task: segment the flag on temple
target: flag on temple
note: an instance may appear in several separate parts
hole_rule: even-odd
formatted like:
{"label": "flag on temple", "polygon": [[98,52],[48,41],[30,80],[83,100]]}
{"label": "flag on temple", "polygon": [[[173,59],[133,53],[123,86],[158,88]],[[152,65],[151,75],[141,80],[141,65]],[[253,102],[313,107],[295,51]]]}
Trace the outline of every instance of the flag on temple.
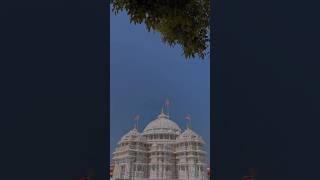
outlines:
{"label": "flag on temple", "polygon": [[185,116],[185,120],[191,121],[189,120],[191,120],[191,116],[192,115],[188,114]]}
{"label": "flag on temple", "polygon": [[169,99],[166,99],[165,103],[165,107],[169,107],[170,106],[170,102]]}
{"label": "flag on temple", "polygon": [[140,115],[138,113],[134,118],[134,120],[139,120],[140,119]]}

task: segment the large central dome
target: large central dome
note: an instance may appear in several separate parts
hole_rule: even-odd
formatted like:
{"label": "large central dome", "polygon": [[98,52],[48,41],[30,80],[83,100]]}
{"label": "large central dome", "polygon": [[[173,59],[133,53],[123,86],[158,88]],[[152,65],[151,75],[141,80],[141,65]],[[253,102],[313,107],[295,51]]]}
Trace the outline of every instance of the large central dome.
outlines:
{"label": "large central dome", "polygon": [[159,116],[158,114],[158,118],[150,122],[145,128],[143,132],[143,134],[151,134],[166,133],[175,134],[179,135],[181,132],[181,130],[179,126],[174,122],[168,119],[170,117],[163,113],[163,110]]}

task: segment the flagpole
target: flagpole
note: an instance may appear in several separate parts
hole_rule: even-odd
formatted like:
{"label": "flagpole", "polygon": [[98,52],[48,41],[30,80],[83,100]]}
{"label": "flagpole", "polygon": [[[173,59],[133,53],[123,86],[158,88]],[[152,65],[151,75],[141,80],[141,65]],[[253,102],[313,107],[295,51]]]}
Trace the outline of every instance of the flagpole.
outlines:
{"label": "flagpole", "polygon": [[192,129],[191,125],[191,121],[192,119],[190,114],[189,125],[190,127],[188,128]]}
{"label": "flagpole", "polygon": [[138,127],[138,123],[139,119],[138,117],[136,125],[137,127],[136,126],[137,131],[139,131]]}
{"label": "flagpole", "polygon": [[170,102],[168,98],[167,98],[165,102],[165,106],[168,114],[168,116],[170,116],[169,113]]}
{"label": "flagpole", "polygon": [[185,120],[189,121],[187,123],[187,128],[191,129],[191,119],[192,119],[190,114],[187,114],[185,118]]}
{"label": "flagpole", "polygon": [[170,106],[170,103],[168,99],[168,106],[167,104],[168,112],[168,117],[170,117],[170,108],[169,110]]}
{"label": "flagpole", "polygon": [[140,118],[140,115],[139,114],[135,116],[133,120],[137,121],[136,122],[134,127],[136,127],[134,128],[138,130],[138,122]]}

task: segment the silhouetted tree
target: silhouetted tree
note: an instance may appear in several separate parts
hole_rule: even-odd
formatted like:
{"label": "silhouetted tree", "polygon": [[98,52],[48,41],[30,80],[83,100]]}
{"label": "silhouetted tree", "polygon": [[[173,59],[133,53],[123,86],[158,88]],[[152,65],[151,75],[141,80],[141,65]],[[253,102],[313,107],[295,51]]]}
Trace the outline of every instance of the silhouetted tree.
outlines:
{"label": "silhouetted tree", "polygon": [[144,23],[148,31],[152,30],[160,32],[164,42],[171,46],[177,45],[181,45],[185,56],[187,58],[198,56],[203,59],[208,53],[207,49],[209,46],[209,27],[210,5],[210,0],[112,0],[112,11],[116,13],[125,10],[131,18],[130,22],[135,24],[138,23]]}

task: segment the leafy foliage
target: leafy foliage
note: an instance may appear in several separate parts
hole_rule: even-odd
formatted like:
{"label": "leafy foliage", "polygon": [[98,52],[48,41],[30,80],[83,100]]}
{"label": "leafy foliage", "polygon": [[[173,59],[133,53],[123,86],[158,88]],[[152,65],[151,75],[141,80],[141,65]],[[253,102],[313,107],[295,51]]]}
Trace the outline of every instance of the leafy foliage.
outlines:
{"label": "leafy foliage", "polygon": [[116,14],[120,11],[125,10],[131,18],[130,22],[135,24],[140,23],[138,24],[144,23],[148,31],[154,30],[160,32],[162,37],[163,42],[167,43],[169,46],[180,45],[183,49],[184,54],[186,58],[194,57],[197,55],[203,59],[208,54],[206,51],[209,45],[209,27],[210,5],[210,0],[112,0],[112,9]]}

